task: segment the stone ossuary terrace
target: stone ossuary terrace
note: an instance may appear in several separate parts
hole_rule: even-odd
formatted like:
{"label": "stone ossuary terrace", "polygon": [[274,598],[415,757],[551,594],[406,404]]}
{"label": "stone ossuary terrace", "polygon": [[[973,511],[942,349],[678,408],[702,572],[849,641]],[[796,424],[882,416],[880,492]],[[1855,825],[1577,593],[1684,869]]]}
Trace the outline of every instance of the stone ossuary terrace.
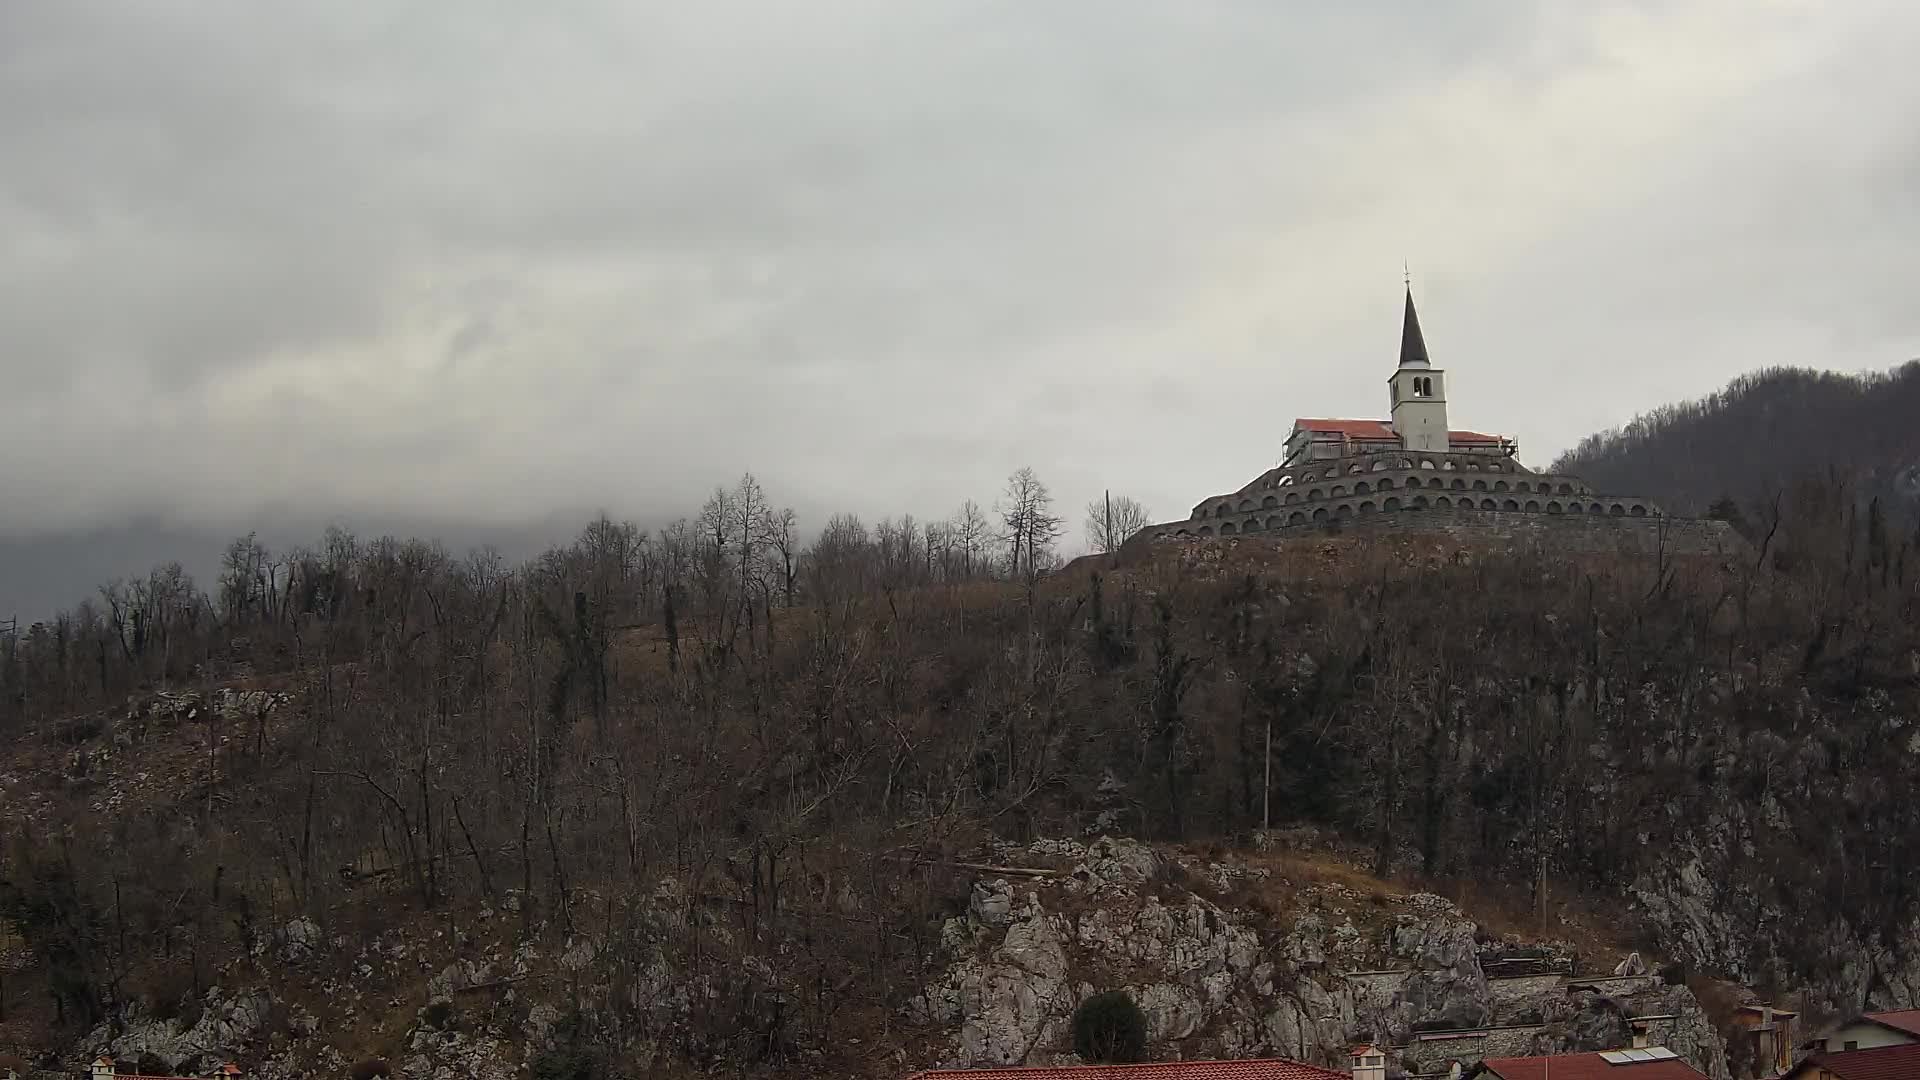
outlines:
{"label": "stone ossuary terrace", "polygon": [[[1598,493],[1576,477],[1535,473],[1517,461],[1517,443],[1505,437],[1450,429],[1447,418],[1444,371],[1431,366],[1410,290],[1406,300],[1399,364],[1388,380],[1392,412],[1390,420],[1298,419],[1286,441],[1283,462],[1238,490],[1201,501],[1186,520],[1150,526],[1135,535],[1144,538],[1204,538],[1331,527],[1349,520],[1387,515],[1404,520],[1427,516],[1458,521],[1466,514],[1579,516],[1601,531],[1624,524],[1612,519],[1664,517],[1663,509],[1648,499]],[[1396,523],[1418,528],[1419,521],[1401,520]]]}

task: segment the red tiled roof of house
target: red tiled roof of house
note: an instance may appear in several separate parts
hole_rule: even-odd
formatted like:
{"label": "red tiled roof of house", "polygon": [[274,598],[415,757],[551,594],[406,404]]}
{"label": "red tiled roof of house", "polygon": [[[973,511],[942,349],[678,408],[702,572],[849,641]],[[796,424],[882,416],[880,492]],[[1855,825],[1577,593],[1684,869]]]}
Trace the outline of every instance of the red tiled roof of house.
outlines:
{"label": "red tiled roof of house", "polygon": [[1350,1080],[1350,1074],[1286,1059],[1262,1059],[1226,1061],[1191,1061],[1113,1065],[934,1070],[914,1074],[909,1080],[1058,1080]]}
{"label": "red tiled roof of house", "polygon": [[1809,1066],[1816,1066],[1839,1080],[1913,1080],[1920,1075],[1920,1043],[1868,1049],[1814,1054],[1789,1076],[1809,1075]]}
{"label": "red tiled roof of house", "polygon": [[1618,1063],[1609,1062],[1598,1052],[1549,1056],[1484,1059],[1481,1064],[1485,1074],[1504,1080],[1705,1080],[1704,1075],[1680,1059]]}
{"label": "red tiled roof of house", "polygon": [[1449,439],[1450,443],[1473,443],[1496,444],[1505,441],[1504,437],[1495,435],[1459,430],[1449,430]]}
{"label": "red tiled roof of house", "polygon": [[1920,1009],[1901,1010],[1877,1012],[1863,1014],[1862,1018],[1896,1030],[1920,1036]]}

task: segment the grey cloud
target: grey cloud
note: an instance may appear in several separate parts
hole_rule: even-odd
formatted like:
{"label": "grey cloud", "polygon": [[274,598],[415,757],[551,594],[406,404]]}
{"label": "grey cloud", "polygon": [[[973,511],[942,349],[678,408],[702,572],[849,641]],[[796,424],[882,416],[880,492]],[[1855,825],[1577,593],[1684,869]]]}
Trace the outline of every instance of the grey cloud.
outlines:
{"label": "grey cloud", "polygon": [[882,2],[529,5],[492,0],[451,7],[29,0],[0,7],[0,426],[14,434],[0,470],[0,535],[42,536],[154,514],[180,525],[242,527],[278,505],[322,513],[429,513],[494,524],[595,504],[645,516],[688,510],[714,485],[752,468],[783,497],[817,508],[928,515],[991,493],[1012,467],[1032,463],[1071,506],[1112,485],[1171,515],[1269,464],[1293,415],[1376,412],[1397,329],[1397,267],[1412,259],[1435,356],[1450,368],[1462,422],[1515,433],[1536,462],[1592,430],[1768,362],[1888,367],[1920,351],[1905,284],[1915,278],[1914,140],[1904,120],[1920,109],[1920,78],[1903,59],[1920,17],[1892,1],[1807,12],[1700,0],[1676,4],[1403,4]]}

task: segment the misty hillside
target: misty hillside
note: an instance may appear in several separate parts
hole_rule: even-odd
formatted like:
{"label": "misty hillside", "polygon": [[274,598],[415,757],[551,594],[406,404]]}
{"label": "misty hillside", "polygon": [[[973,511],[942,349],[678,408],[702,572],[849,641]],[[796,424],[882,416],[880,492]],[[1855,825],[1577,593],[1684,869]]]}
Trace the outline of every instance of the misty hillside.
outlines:
{"label": "misty hillside", "polygon": [[1853,476],[1860,492],[1920,506],[1920,360],[1882,374],[1850,375],[1799,368],[1772,368],[1741,376],[1720,391],[1698,400],[1663,406],[1638,417],[1624,427],[1588,436],[1554,463],[1553,471],[1577,474],[1602,489],[1631,492],[1662,500],[1674,513],[1702,513],[1718,498],[1729,497],[1744,506],[1767,500],[1813,473],[1835,468]]}

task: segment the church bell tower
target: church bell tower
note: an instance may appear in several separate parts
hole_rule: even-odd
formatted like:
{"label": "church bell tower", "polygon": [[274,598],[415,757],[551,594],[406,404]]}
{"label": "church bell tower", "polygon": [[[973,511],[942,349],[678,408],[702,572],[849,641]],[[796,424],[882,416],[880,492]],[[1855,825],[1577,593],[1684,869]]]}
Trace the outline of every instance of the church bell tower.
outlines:
{"label": "church bell tower", "polygon": [[1409,285],[1406,296],[1399,364],[1389,380],[1391,400],[1391,425],[1403,448],[1410,451],[1447,452],[1450,448],[1443,370],[1433,367],[1428,356]]}

